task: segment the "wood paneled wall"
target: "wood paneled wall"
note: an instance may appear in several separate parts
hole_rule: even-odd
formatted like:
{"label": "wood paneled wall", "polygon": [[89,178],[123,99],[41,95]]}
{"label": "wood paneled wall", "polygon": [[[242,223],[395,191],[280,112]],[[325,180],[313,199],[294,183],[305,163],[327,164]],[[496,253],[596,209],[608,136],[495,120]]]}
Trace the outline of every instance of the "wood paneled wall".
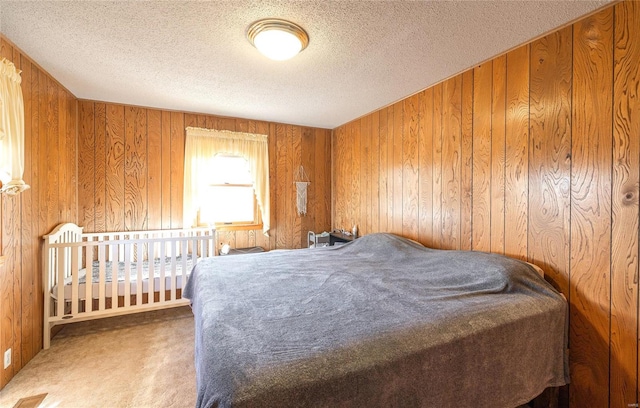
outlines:
{"label": "wood paneled wall", "polygon": [[0,57],[12,61],[21,71],[25,118],[25,166],[24,179],[31,188],[17,196],[0,195],[1,253],[4,257],[4,267],[0,268],[0,355],[8,348],[12,348],[12,364],[0,374],[0,389],[42,348],[43,289],[41,267],[41,236],[47,233],[59,222],[77,221],[76,180],[76,98],[5,38],[0,35]]}
{"label": "wood paneled wall", "polygon": [[[80,100],[79,105],[78,159],[79,175],[78,187],[79,223],[88,231],[111,231],[182,228],[182,206],[185,126],[265,134],[269,136],[271,213],[271,237],[266,237],[259,230],[217,231],[218,244],[228,243],[232,247],[262,246],[266,249],[298,248],[306,246],[307,230],[322,231],[330,228],[330,150],[331,134],[330,130],[249,120],[158,110],[139,107]],[[308,192],[308,213],[304,216],[297,216],[294,176],[301,164],[312,181]]]}
{"label": "wood paneled wall", "polygon": [[333,136],[334,173],[333,228],[349,228],[356,223],[363,234],[381,231],[397,233],[437,248],[464,249],[502,253],[543,266],[549,279],[570,301],[570,352],[571,382],[568,396],[572,407],[624,407],[638,402],[638,268],[640,141],[640,2],[626,1],[615,5],[394,104],[336,129]]}

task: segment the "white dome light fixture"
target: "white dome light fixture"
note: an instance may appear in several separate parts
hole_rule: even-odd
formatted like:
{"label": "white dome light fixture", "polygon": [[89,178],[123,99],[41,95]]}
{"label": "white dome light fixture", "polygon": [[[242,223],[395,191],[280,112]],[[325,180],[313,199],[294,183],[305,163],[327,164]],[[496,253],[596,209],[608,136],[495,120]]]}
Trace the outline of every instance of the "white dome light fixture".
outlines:
{"label": "white dome light fixture", "polygon": [[277,19],[263,19],[255,22],[250,25],[247,31],[247,37],[251,44],[255,46],[261,53],[272,60],[281,61],[290,59],[306,48],[309,42],[309,37],[305,30],[297,24],[285,20]]}

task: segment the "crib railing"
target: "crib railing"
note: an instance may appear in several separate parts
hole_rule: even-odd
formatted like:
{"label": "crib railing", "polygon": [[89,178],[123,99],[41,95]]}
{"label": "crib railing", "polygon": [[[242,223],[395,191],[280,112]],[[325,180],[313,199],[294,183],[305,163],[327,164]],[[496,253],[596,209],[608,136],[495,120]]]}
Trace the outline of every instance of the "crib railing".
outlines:
{"label": "crib railing", "polygon": [[176,306],[189,302],[181,298],[181,291],[193,266],[202,258],[214,255],[215,243],[215,230],[204,228],[173,230],[136,231],[109,233],[82,233],[82,228],[71,224],[63,224],[45,237],[44,256],[44,280],[45,286],[44,319],[44,347],[49,348],[50,330],[53,325]]}

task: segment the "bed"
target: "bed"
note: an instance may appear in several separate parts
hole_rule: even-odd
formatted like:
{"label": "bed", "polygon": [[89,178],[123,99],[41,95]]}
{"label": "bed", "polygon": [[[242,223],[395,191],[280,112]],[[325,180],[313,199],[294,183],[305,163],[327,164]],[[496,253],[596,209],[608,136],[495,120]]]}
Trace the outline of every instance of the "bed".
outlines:
{"label": "bed", "polygon": [[569,383],[567,345],[567,302],[530,264],[494,254],[429,249],[413,241],[390,234],[371,234],[339,247],[316,248],[207,259],[195,265],[183,295],[190,299],[195,319],[195,355],[198,407],[471,407],[512,408],[528,402],[549,387],[558,387]]}
{"label": "bed", "polygon": [[57,225],[51,233],[44,236],[43,280],[45,287],[44,316],[44,348],[49,349],[52,329],[55,325],[184,305],[189,302],[181,297],[181,293],[191,270],[200,260],[213,255],[215,236],[213,229],[207,228],[91,233],[83,233],[83,228],[71,223]]}

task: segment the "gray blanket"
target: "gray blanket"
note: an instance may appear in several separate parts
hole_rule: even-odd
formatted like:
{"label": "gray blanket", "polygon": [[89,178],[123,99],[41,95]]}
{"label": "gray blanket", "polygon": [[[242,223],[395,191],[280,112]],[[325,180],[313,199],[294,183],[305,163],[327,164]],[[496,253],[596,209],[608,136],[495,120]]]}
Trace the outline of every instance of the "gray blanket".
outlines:
{"label": "gray blanket", "polygon": [[511,408],[531,400],[548,386],[559,386],[568,383],[566,301],[526,263],[493,254],[428,249],[416,243],[390,234],[371,234],[343,246],[203,259],[193,270],[183,295],[191,300],[196,326],[197,407],[472,407]]}

